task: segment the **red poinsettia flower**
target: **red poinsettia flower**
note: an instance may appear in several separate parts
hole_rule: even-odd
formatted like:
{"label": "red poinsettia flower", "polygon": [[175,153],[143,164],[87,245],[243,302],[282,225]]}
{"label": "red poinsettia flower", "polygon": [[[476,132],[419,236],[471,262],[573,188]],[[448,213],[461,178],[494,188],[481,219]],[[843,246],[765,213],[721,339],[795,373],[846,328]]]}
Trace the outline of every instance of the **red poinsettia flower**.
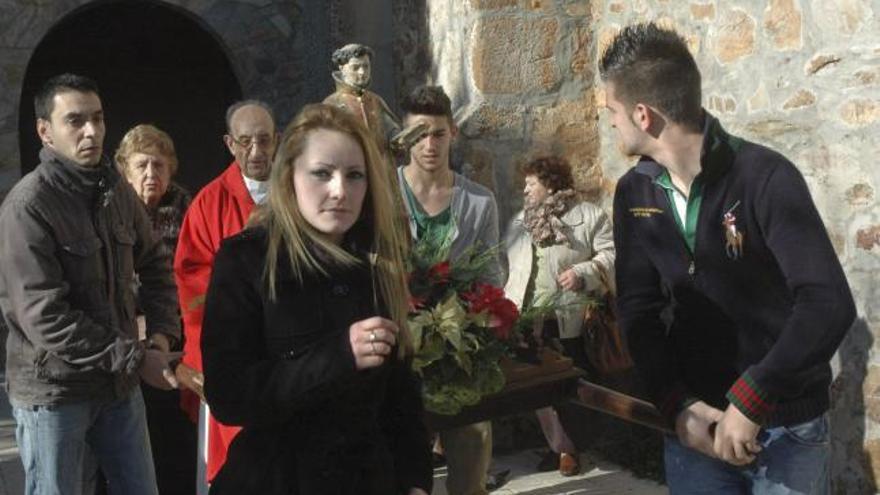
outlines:
{"label": "red poinsettia flower", "polygon": [[451,270],[450,261],[444,261],[436,264],[429,268],[428,273],[429,279],[433,280],[439,283],[444,283],[448,282]]}
{"label": "red poinsettia flower", "polygon": [[504,297],[503,289],[487,284],[478,282],[474,284],[474,291],[462,294],[462,298],[468,302],[470,313],[480,313],[487,311],[489,315],[489,327],[498,338],[504,340],[508,339],[512,328],[519,316],[518,310],[515,303]]}

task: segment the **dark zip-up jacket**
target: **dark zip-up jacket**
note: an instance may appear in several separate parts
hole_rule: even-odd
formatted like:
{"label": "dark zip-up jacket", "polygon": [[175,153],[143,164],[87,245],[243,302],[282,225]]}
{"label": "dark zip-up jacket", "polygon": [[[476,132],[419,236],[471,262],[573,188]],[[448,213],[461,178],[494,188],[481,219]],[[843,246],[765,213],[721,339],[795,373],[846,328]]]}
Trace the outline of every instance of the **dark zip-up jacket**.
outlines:
{"label": "dark zip-up jacket", "polygon": [[[787,425],[811,419],[828,409],[831,372],[829,361],[855,317],[855,307],[845,276],[804,180],[793,164],[772,150],[727,134],[709,114],[699,178],[703,185],[693,253],[688,249],[664,190],[655,181],[664,168],[646,156],[618,182],[614,202],[614,225],[617,262],[618,309],[621,325],[651,398],[671,423],[687,401],[698,399],[723,410],[730,402],[759,425]],[[743,236],[740,256],[727,243],[724,214],[733,214],[737,231]]]}
{"label": "dark zip-up jacket", "polygon": [[107,162],[91,170],[62,159],[46,147],[40,152],[41,164],[14,187],[0,209],[0,308],[8,324],[6,377],[10,399],[19,406],[46,405],[123,397],[140,381],[137,372],[143,356],[143,345],[138,342],[133,276],[138,273],[148,335],[160,332],[179,339],[179,319],[169,257],[154,235],[145,208],[132,189]]}

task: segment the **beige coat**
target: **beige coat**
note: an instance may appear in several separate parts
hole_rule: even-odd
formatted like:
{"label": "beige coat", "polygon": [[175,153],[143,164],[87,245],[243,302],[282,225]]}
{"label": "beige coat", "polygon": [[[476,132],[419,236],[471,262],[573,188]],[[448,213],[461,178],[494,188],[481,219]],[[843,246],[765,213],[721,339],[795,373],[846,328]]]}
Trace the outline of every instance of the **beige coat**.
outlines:
{"label": "beige coat", "polygon": [[[576,292],[564,291],[558,300],[561,308],[556,311],[561,338],[572,338],[581,335],[583,318],[585,308],[584,297],[591,293],[602,293],[605,289],[602,282],[603,270],[607,279],[613,283],[615,252],[611,222],[602,209],[591,203],[583,202],[576,205],[561,218],[571,241],[571,246],[557,245],[546,248],[544,257],[540,259],[549,273],[556,274],[571,266],[584,283],[583,288]],[[506,233],[505,242],[509,275],[505,287],[506,296],[521,308],[532,271],[537,269],[532,260],[534,247],[531,237],[523,224],[524,214],[521,210],[512,220]]]}

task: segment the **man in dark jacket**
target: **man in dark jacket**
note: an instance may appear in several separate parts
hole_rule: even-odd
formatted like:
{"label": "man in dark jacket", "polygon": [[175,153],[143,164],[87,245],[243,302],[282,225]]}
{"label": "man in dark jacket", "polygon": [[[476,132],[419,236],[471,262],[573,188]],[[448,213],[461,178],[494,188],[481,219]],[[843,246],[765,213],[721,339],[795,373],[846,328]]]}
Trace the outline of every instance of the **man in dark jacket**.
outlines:
{"label": "man in dark jacket", "polygon": [[854,303],[844,274],[800,172],[780,154],[725,133],[718,121],[701,108],[701,75],[683,39],[674,32],[649,23],[624,28],[611,43],[599,61],[609,119],[624,153],[642,158],[618,183],[614,204],[619,319],[651,398],[678,434],[667,437],[665,449],[667,480],[672,493],[782,493],[825,493],[827,489],[828,432],[826,415],[831,377],[829,361],[855,317]]}
{"label": "man in dark jacket", "polygon": [[[151,231],[151,224],[137,196],[103,156],[104,121],[102,107],[95,82],[81,76],[66,74],[49,79],[35,97],[37,131],[43,144],[38,167],[15,186],[0,209],[0,309],[9,326],[6,372],[8,391],[17,425],[16,436],[25,470],[26,495],[81,493],[84,477],[84,458],[94,456],[107,478],[112,494],[158,494],[147,435],[143,400],[138,385],[140,377],[154,387],[167,389],[177,384],[167,363],[177,356],[167,351],[181,333],[169,258]],[[133,288],[135,273],[139,278],[147,325],[145,342],[138,338]]]}

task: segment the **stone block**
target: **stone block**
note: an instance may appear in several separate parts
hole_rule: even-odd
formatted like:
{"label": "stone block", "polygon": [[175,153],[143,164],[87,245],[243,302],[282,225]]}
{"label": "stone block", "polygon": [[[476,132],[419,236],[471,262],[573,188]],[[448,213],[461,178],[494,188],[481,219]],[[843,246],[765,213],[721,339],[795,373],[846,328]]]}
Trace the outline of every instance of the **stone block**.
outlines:
{"label": "stone block", "polygon": [[[869,469],[872,474],[872,480],[880,480],[880,440],[875,439],[864,442],[864,452],[869,464]],[[872,492],[876,490],[876,486],[870,491]],[[869,492],[861,492],[864,493],[871,493]]]}
{"label": "stone block", "polygon": [[615,14],[620,14],[624,12],[626,7],[624,3],[620,2],[613,2],[608,5],[608,11]]}
{"label": "stone block", "polygon": [[23,2],[3,2],[0,6],[0,46],[5,47],[28,48],[34,48],[48,31],[54,23],[75,6],[60,2],[48,5],[30,4]]}
{"label": "stone block", "polygon": [[[856,244],[858,248],[867,251],[872,251],[875,246],[880,246],[880,225],[875,225],[860,229],[856,232]],[[880,417],[876,420],[880,423]]]}
{"label": "stone block", "polygon": [[813,18],[818,20],[816,30],[830,30],[838,34],[847,35],[853,35],[863,27],[865,20],[871,18],[873,13],[871,7],[871,0],[812,0]]}
{"label": "stone block", "polygon": [[812,57],[805,67],[805,71],[807,75],[812,75],[832,65],[839,63],[842,59],[841,57],[830,54],[818,54]]}
{"label": "stone block", "polygon": [[850,125],[859,127],[868,125],[880,119],[880,101],[863,98],[858,98],[845,102],[840,109],[840,116],[843,121]]}
{"label": "stone block", "polygon": [[799,126],[792,122],[784,120],[770,118],[764,120],[749,122],[745,127],[750,134],[765,139],[774,139],[786,134],[808,132],[808,129],[803,126]]}
{"label": "stone block", "polygon": [[805,89],[801,89],[788,99],[783,105],[783,110],[792,110],[814,105],[816,101],[816,95],[810,91]]}
{"label": "stone block", "polygon": [[475,86],[483,93],[492,94],[513,94],[533,90],[550,90],[561,80],[554,53],[559,36],[559,24],[555,18],[524,19],[512,16],[505,16],[480,20],[474,32],[472,66]]}
{"label": "stone block", "polygon": [[647,0],[629,0],[628,4],[629,3],[634,13],[640,16],[644,16],[648,14],[650,5],[649,7]]}
{"label": "stone block", "polygon": [[727,15],[723,16],[723,20],[719,23],[714,39],[713,53],[722,64],[728,64],[754,53],[755,49],[755,38],[756,20],[744,11],[739,9],[734,9]]}
{"label": "stone block", "polygon": [[608,46],[620,31],[620,26],[603,26],[599,32],[596,45],[599,56],[600,58]]}
{"label": "stone block", "polygon": [[567,15],[574,17],[585,17],[591,14],[591,6],[592,2],[580,0],[576,0],[568,3],[564,6],[564,10]]}
{"label": "stone block", "polygon": [[871,205],[874,201],[874,188],[870,185],[866,183],[858,183],[847,189],[845,194],[848,203],[852,206],[857,207]]}
{"label": "stone block", "polygon": [[591,63],[589,50],[591,38],[591,30],[587,27],[578,26],[572,32],[571,37],[571,45],[572,52],[571,61],[569,65],[572,73],[577,75],[590,74]]}
{"label": "stone block", "polygon": [[875,67],[860,69],[854,73],[854,78],[857,85],[868,86],[875,86],[880,84],[880,66]]}
{"label": "stone block", "polygon": [[497,9],[509,7],[517,6],[519,0],[470,0],[471,6],[475,9],[487,10],[492,9]]}
{"label": "stone block", "polygon": [[761,82],[753,95],[748,100],[747,105],[749,113],[752,113],[765,110],[769,107],[770,103],[769,96],[767,92],[765,84]]}
{"label": "stone block", "polygon": [[549,153],[556,154],[568,160],[572,167],[574,177],[579,188],[587,193],[593,199],[599,198],[604,192],[604,175],[598,164],[599,143],[596,107],[593,96],[593,91],[587,91],[582,99],[564,102],[551,107],[539,107],[535,109],[531,119],[530,135],[535,139],[530,153],[535,156]]}
{"label": "stone block", "polygon": [[480,141],[471,141],[463,152],[463,161],[466,165],[467,169],[466,175],[472,180],[483,185],[492,190],[496,189],[494,181],[494,168],[496,165],[496,159],[494,155],[486,145],[486,144]]}
{"label": "stone block", "polygon": [[802,45],[802,20],[803,16],[798,4],[797,0],[770,0],[765,12],[764,28],[770,35],[777,50],[799,50]]}
{"label": "stone block", "polygon": [[534,11],[538,11],[547,13],[551,13],[556,12],[557,6],[557,0],[524,0],[525,6],[528,10]]}
{"label": "stone block", "polygon": [[873,420],[880,422],[880,366],[873,365],[867,368],[866,373],[862,387],[862,391],[865,402],[865,411],[867,416]]}
{"label": "stone block", "polygon": [[482,103],[473,111],[463,117],[460,126],[463,135],[469,138],[522,138],[524,131],[524,121],[525,109],[524,105],[504,106]]}
{"label": "stone block", "polygon": [[584,6],[589,16],[590,21],[594,27],[594,31],[598,31],[600,26],[608,22],[607,15],[604,4],[600,2],[577,2],[579,3],[588,4]]}
{"label": "stone block", "polygon": [[715,19],[715,7],[714,3],[691,3],[690,6],[691,18],[694,20],[705,20],[710,21]]}
{"label": "stone block", "polygon": [[531,134],[535,139],[544,140],[551,140],[562,144],[582,141],[587,133],[595,132],[596,126],[597,109],[591,92],[586,92],[584,98],[572,101],[563,102],[553,106],[538,107],[534,108],[531,121]]}
{"label": "stone block", "polygon": [[713,112],[717,114],[724,113],[734,113],[737,107],[736,100],[730,96],[711,95],[708,99],[708,108]]}
{"label": "stone block", "polygon": [[685,34],[685,41],[690,52],[691,52],[692,56],[696,57],[699,55],[701,44],[701,37],[697,34]]}
{"label": "stone block", "polygon": [[583,199],[598,204],[604,196],[609,195],[608,186],[608,182],[605,178],[604,172],[598,161],[595,157],[588,154],[584,155],[577,150],[571,150],[566,157],[572,165],[573,176],[575,180],[576,188],[582,193]]}

